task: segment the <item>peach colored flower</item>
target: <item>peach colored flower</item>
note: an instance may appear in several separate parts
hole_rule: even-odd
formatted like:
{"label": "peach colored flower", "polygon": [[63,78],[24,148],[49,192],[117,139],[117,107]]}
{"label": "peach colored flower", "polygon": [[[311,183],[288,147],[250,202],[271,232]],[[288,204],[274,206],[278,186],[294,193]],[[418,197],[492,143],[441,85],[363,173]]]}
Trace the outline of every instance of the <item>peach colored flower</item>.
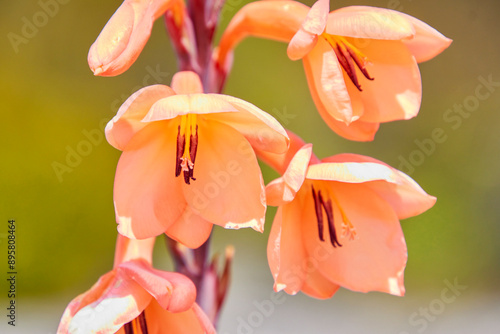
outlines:
{"label": "peach colored flower", "polygon": [[[279,207],[273,223],[268,244],[268,260],[275,282],[275,290],[294,294],[300,291],[317,298],[329,298],[342,286],[351,290],[365,292],[376,290],[397,295],[404,295],[403,276],[407,258],[407,249],[399,220],[420,214],[434,205],[436,199],[428,195],[407,175],[377,160],[364,156],[352,154],[341,154],[321,160],[314,157],[311,144],[305,145],[296,152],[282,177],[270,183],[267,187],[268,204]],[[283,160],[277,160],[272,166],[282,166]],[[267,155],[264,160],[272,160],[273,156]]]}
{"label": "peach colored flower", "polygon": [[125,71],[135,62],[150,36],[153,24],[156,19],[168,11],[172,11],[174,16],[180,21],[184,12],[184,2],[181,0],[125,0],[108,22],[96,40],[91,47],[88,56],[88,62],[91,69],[95,75],[106,76],[113,76],[121,74]]}
{"label": "peach colored flower", "polygon": [[180,72],[173,76],[172,87],[160,85],[145,87],[134,94],[122,105],[117,114],[108,124],[105,131],[108,142],[116,148],[123,151],[117,167],[114,189],[114,201],[119,232],[127,237],[140,239],[158,235],[163,233],[191,248],[196,248],[208,238],[213,223],[228,228],[250,227],[262,232],[266,207],[265,190],[260,169],[253,148],[276,153],[284,153],[288,147],[288,138],[285,131],[275,119],[252,104],[236,98],[219,94],[203,94],[199,77],[193,72]]}
{"label": "peach colored flower", "polygon": [[239,41],[249,35],[289,42],[287,53],[292,60],[302,59],[312,97],[321,115],[330,128],[347,139],[362,141],[372,141],[380,123],[411,118],[417,115],[421,100],[421,79],[417,63],[431,59],[449,46],[451,41],[433,28],[413,17],[393,10],[363,6],[357,6],[342,8],[329,13],[329,0],[319,0],[308,10],[292,1],[270,1],[252,3],[242,8],[235,16],[222,36],[218,53],[219,62],[223,65],[227,56]]}
{"label": "peach colored flower", "polygon": [[194,284],[186,277],[178,273],[156,270],[151,267],[151,258],[154,242],[154,238],[143,240],[131,240],[119,235],[117,245],[114,269],[101,277],[91,289],[75,298],[67,307],[62,317],[57,333],[61,334],[94,333],[104,334],[109,333],[135,334],[146,333],[215,333],[213,326],[200,308],[195,302],[196,292]]}

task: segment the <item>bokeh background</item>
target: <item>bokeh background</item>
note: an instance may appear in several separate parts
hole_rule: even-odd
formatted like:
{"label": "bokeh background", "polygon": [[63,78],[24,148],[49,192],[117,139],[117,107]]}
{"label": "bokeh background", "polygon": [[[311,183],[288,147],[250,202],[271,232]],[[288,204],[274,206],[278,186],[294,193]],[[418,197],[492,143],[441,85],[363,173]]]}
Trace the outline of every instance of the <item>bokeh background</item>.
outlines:
{"label": "bokeh background", "polygon": [[[345,151],[373,156],[407,172],[429,193],[439,197],[436,206],[421,216],[402,221],[408,246],[409,258],[405,276],[407,295],[402,298],[376,293],[363,294],[341,289],[331,300],[319,301],[300,294],[296,296],[280,295],[270,311],[260,312],[259,306],[272,299],[272,280],[265,255],[266,242],[275,210],[269,209],[266,233],[262,234],[249,230],[229,231],[215,228],[213,251],[221,251],[228,243],[236,247],[233,282],[220,327],[220,333],[464,333],[468,332],[497,333],[500,328],[500,226],[499,222],[500,174],[500,112],[500,42],[500,2],[492,0],[397,0],[349,1],[331,1],[331,8],[358,4],[397,9],[421,19],[454,40],[452,46],[436,58],[420,65],[423,85],[423,101],[420,113],[416,119],[382,125],[373,143],[355,143],[342,139],[323,124],[311,101],[301,63],[286,59],[286,45],[264,40],[248,39],[237,48],[234,65],[225,92],[249,101],[277,116],[287,114],[282,123],[315,145],[315,151],[321,158]],[[88,289],[100,276],[111,268],[116,234],[112,196],[113,177],[120,152],[111,147],[103,138],[103,127],[129,95],[145,84],[169,83],[176,70],[176,62],[161,20],[156,23],[150,40],[136,63],[125,74],[112,78],[93,77],[86,61],[88,49],[121,1],[75,0],[57,1],[58,7],[45,16],[43,4],[51,1],[2,1],[0,5],[1,50],[0,55],[1,135],[0,250],[0,333],[55,333],[59,319],[67,303],[78,294]],[[7,290],[6,239],[7,219],[15,219],[17,226],[18,315],[15,329],[6,325]],[[163,241],[158,238],[155,261],[158,267],[170,268]],[[228,0],[221,26],[247,1]],[[481,80],[493,81],[487,98],[480,100],[474,97]],[[429,142],[435,129],[444,133],[444,139],[422,150],[418,143]],[[451,302],[442,293],[450,284],[457,286]],[[468,109],[462,114],[448,110],[465,103]],[[264,166],[266,182],[277,175]],[[19,43],[12,43],[13,34],[20,36]]]}

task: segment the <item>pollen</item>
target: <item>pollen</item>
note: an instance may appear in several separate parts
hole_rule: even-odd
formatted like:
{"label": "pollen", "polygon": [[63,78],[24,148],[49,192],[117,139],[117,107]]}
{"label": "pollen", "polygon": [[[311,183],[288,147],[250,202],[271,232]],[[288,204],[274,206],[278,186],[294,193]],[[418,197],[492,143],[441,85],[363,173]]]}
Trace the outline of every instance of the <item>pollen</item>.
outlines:
{"label": "pollen", "polygon": [[366,67],[369,62],[367,57],[358,49],[350,43],[344,37],[323,33],[321,36],[328,42],[334,51],[340,64],[353,83],[359,91],[363,91],[360,85],[356,71],[356,65],[367,80],[375,80],[369,74]]}
{"label": "pollen", "polygon": [[198,144],[198,135],[197,114],[188,114],[181,116],[180,126],[179,124],[178,129],[176,155],[176,163],[175,176],[179,177],[182,171],[185,183],[189,185],[191,180],[196,180],[194,177],[194,168]]}

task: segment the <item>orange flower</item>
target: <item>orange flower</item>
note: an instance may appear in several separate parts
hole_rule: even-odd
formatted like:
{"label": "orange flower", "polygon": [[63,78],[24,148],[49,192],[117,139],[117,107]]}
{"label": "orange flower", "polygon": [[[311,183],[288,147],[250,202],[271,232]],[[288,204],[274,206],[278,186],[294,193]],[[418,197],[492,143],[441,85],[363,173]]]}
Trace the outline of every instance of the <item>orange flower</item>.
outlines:
{"label": "orange flower", "polygon": [[251,227],[262,232],[266,207],[264,186],[261,173],[253,148],[276,153],[286,152],[288,145],[288,138],[285,131],[274,118],[248,102],[229,96],[217,94],[203,94],[199,77],[193,72],[180,72],[173,76],[172,87],[158,85],[146,87],[133,94],[122,106],[106,128],[106,138],[111,145],[123,151],[117,167],[114,189],[114,200],[119,232],[127,237],[140,239],[155,236],[163,233],[191,248],[199,247],[208,237],[214,224],[229,228]]}
{"label": "orange flower", "polygon": [[[342,154],[321,160],[315,157],[310,144],[298,149],[282,177],[270,183],[266,190],[269,205],[279,206],[271,231],[268,246],[268,260],[275,282],[275,290],[294,294],[300,291],[317,298],[329,298],[342,286],[352,290],[366,292],[375,290],[398,295],[404,295],[403,275],[407,257],[407,249],[399,220],[422,213],[434,205],[436,199],[428,195],[407,175],[375,159],[360,155]],[[286,162],[282,157],[264,154],[262,158],[280,171]],[[295,142],[294,147],[301,146]]]}
{"label": "orange flower", "polygon": [[125,0],[108,22],[96,40],[91,47],[88,56],[88,62],[91,69],[95,75],[106,76],[113,76],[118,75],[124,72],[135,62],[150,36],[153,24],[155,20],[166,12],[170,10],[177,19],[177,21],[181,21],[184,14],[184,2],[181,0]]}
{"label": "orange flower", "polygon": [[449,46],[451,41],[430,26],[408,15],[391,10],[373,7],[357,6],[342,8],[329,13],[329,0],[319,0],[307,12],[307,7],[292,1],[273,1],[253,2],[242,8],[233,18],[221,39],[218,55],[220,68],[227,67],[226,60],[238,42],[249,35],[289,42],[288,55],[292,60],[302,59],[312,97],[321,115],[330,128],[347,139],[362,141],[372,141],[380,123],[411,118],[417,115],[421,100],[421,79],[417,63],[431,59]]}
{"label": "orange flower", "polygon": [[68,306],[63,314],[57,334],[76,333],[108,333],[137,334],[166,332],[171,333],[216,333],[207,317],[195,302],[196,292],[194,284],[186,277],[178,273],[160,271],[151,268],[151,260],[154,238],[143,240],[131,240],[119,235],[118,238],[114,269],[101,277],[91,289],[75,298]]}

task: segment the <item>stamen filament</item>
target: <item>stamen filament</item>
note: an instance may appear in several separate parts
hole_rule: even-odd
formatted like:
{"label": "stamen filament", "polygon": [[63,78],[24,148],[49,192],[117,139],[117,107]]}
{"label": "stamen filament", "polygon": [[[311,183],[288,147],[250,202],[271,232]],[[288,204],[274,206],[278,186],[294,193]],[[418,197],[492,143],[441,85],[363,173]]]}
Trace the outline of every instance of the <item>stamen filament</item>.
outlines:
{"label": "stamen filament", "polygon": [[330,199],[324,200],[321,190],[316,191],[313,186],[311,186],[315,208],[315,211],[318,224],[318,229],[319,237],[320,241],[325,241],[324,236],[324,224],[322,208],[325,212],[327,217],[329,234],[331,243],[333,247],[342,246],[339,242],[336,232],[334,224],[334,220],[333,209],[332,203]]}
{"label": "stamen filament", "polygon": [[343,37],[323,33],[321,36],[329,43],[335,53],[340,64],[353,83],[359,91],[362,91],[355,68],[355,64],[367,80],[375,80],[369,74],[366,68],[369,59],[360,51],[350,43]]}
{"label": "stamen filament", "polygon": [[195,162],[198,144],[198,135],[197,114],[189,114],[181,116],[181,122],[178,128],[176,159],[176,169],[175,173],[176,177],[180,175],[181,171],[183,171],[184,180],[186,184],[190,184],[190,180],[197,180],[193,177],[194,173],[194,162]]}
{"label": "stamen filament", "polygon": [[313,186],[311,186],[312,190],[313,198],[314,199],[315,211],[317,219],[318,226],[319,238],[321,241],[325,241],[324,238],[323,227],[324,229],[323,220],[323,215],[321,209],[321,204],[317,197],[315,190]]}
{"label": "stamen filament", "polygon": [[138,317],[129,322],[125,324],[124,324],[123,328],[125,332],[125,334],[148,334],[148,330],[144,310]]}
{"label": "stamen filament", "polygon": [[340,212],[342,219],[343,236],[347,238],[348,236],[349,240],[351,240],[355,239],[357,233],[355,228],[353,224],[351,223],[346,214],[335,195],[331,192],[330,191],[330,196],[331,196]]}

